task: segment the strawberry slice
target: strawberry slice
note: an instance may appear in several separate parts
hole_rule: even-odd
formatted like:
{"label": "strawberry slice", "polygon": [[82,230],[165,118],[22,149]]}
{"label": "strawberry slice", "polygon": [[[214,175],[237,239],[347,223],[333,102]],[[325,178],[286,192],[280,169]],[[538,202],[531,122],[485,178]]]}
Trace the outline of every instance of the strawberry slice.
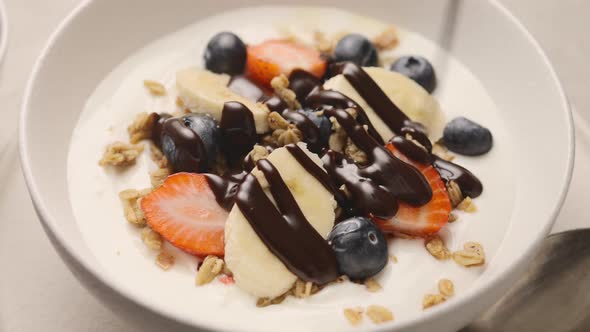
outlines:
{"label": "strawberry slice", "polygon": [[430,202],[420,207],[413,207],[400,201],[398,211],[394,217],[388,220],[384,220],[377,218],[373,218],[375,222],[382,231],[386,233],[401,233],[414,236],[426,237],[438,232],[448,221],[451,210],[451,203],[445,186],[438,172],[429,164],[420,164],[409,159],[396,149],[393,144],[389,143],[386,147],[398,158],[403,161],[410,164],[419,170],[425,177],[432,188],[433,196]]}
{"label": "strawberry slice", "polygon": [[301,69],[307,71],[319,78],[323,76],[326,70],[326,62],[315,49],[288,41],[282,40],[269,40],[260,44],[248,46],[247,51],[247,59],[246,70],[248,75],[253,79],[262,85],[269,86],[272,79],[282,73],[288,76],[293,69]]}
{"label": "strawberry slice", "polygon": [[229,213],[218,204],[205,176],[201,174],[187,173],[178,173],[168,177],[160,187],[146,196],[141,200],[141,207],[150,226],[173,245],[191,254],[200,256],[213,255],[224,255],[224,226]]}

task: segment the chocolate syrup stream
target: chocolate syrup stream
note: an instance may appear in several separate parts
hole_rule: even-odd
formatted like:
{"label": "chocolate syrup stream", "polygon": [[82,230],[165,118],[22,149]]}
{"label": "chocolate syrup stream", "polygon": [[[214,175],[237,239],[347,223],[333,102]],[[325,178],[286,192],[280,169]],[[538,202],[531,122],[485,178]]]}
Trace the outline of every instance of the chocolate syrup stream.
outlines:
{"label": "chocolate syrup stream", "polygon": [[251,111],[244,105],[238,102],[226,102],[223,107],[220,125],[221,133],[221,148],[231,169],[241,168],[244,158],[252,149],[252,148],[258,141],[254,119]]}
{"label": "chocolate syrup stream", "polygon": [[313,152],[320,153],[324,147],[324,143],[320,141],[320,131],[318,127],[304,114],[297,111],[291,111],[287,110],[282,113],[283,118],[292,123],[300,130],[303,136],[303,140],[308,144],[308,148]]}
{"label": "chocolate syrup stream", "polygon": [[257,164],[269,183],[271,192],[277,204],[276,208],[266,195],[254,175],[250,174],[246,176],[239,188],[236,197],[236,203],[254,230],[271,252],[285,264],[289,270],[302,279],[320,285],[333,281],[339,276],[337,263],[334,252],[328,244],[306,219],[288,188],[273,165],[267,160],[260,160]]}
{"label": "chocolate syrup stream", "polygon": [[401,130],[410,120],[391,100],[368,74],[360,67],[355,64],[348,62],[333,64],[335,72],[341,73],[360,95],[394,133],[400,134]]}
{"label": "chocolate syrup stream", "polygon": [[187,155],[182,158],[177,158],[183,162],[173,166],[176,172],[182,171],[193,172],[207,172],[209,169],[209,162],[204,144],[199,136],[191,129],[184,124],[181,118],[170,118],[163,123],[161,129],[161,144],[167,144],[167,140],[171,140],[173,144],[177,147],[176,151]]}
{"label": "chocolate syrup stream", "polygon": [[458,184],[464,196],[474,198],[480,196],[483,191],[483,186],[479,179],[472,173],[468,170],[461,166],[446,160],[442,159],[438,156],[432,155],[433,159],[433,165],[445,182],[454,181]]}
{"label": "chocolate syrup stream", "polygon": [[333,194],[339,206],[345,209],[349,206],[346,196],[342,191],[338,189],[326,171],[319,166],[296,144],[290,144],[285,146],[285,147],[304,169],[321,183],[324,187],[327,190]]}
{"label": "chocolate syrup stream", "polygon": [[409,140],[402,136],[394,136],[390,141],[394,146],[406,156],[411,159],[420,163],[425,164],[432,164],[432,159],[431,154],[423,148],[417,145],[413,142]]}

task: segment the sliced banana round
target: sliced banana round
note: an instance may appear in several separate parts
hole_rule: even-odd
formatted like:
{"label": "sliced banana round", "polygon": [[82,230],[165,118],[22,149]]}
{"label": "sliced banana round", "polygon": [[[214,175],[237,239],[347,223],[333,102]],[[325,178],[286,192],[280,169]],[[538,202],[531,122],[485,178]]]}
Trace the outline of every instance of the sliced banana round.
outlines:
{"label": "sliced banana round", "polygon": [[[225,262],[233,274],[237,287],[259,298],[276,298],[291,289],[297,278],[265,245],[253,229],[238,207],[234,205],[229,215],[225,228]],[[333,196],[313,175],[309,174],[285,148],[280,148],[275,150],[268,156],[268,160],[273,164],[290,190],[305,217],[314,228],[323,238],[327,238],[334,225],[336,202]],[[264,175],[257,168],[251,172],[256,176],[267,196],[274,202]],[[321,167],[322,163],[318,156],[308,151],[305,144],[299,142],[299,147],[317,164]]]}
{"label": "sliced banana round", "polygon": [[220,121],[225,102],[234,101],[240,102],[250,109],[253,115],[257,133],[262,134],[268,132],[269,128],[267,118],[269,111],[265,104],[254,102],[234,92],[227,87],[230,80],[230,76],[223,74],[217,74],[209,71],[196,68],[187,68],[177,72],[176,77],[176,83],[180,98],[183,100],[184,105],[195,113],[205,113],[210,115],[218,121]]}
{"label": "sliced banana round", "polygon": [[[444,125],[445,119],[443,114],[436,99],[420,86],[412,80],[398,73],[390,71],[386,69],[377,67],[364,67],[363,69],[379,86],[390,99],[412,120],[422,123],[428,129],[430,138],[434,140],[440,138]],[[394,136],[393,132],[352,86],[343,75],[337,75],[324,83],[324,88],[334,90],[340,92],[353,100],[359,104],[367,114],[368,118],[384,141],[387,141]]]}

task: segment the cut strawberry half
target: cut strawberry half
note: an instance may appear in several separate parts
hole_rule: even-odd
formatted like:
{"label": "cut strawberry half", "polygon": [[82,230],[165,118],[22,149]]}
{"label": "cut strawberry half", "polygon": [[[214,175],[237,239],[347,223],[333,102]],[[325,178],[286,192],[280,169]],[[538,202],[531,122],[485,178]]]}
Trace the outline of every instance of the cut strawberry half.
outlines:
{"label": "cut strawberry half", "polygon": [[388,220],[373,218],[378,227],[385,233],[400,233],[413,236],[427,237],[438,232],[448,221],[451,210],[451,203],[445,185],[437,171],[429,164],[420,164],[409,159],[400,152],[391,143],[386,146],[396,157],[418,169],[424,176],[431,186],[433,194],[431,201],[420,207],[414,207],[400,201],[398,211],[394,217]]}
{"label": "cut strawberry half", "polygon": [[269,86],[272,79],[281,74],[289,75],[293,69],[302,69],[310,73],[319,78],[323,76],[326,70],[326,62],[321,56],[319,52],[312,48],[306,46],[283,40],[269,40],[260,44],[248,46],[247,51],[247,60],[246,69],[248,76],[263,85]]}
{"label": "cut strawberry half", "polygon": [[224,226],[229,213],[218,204],[204,174],[178,173],[168,177],[160,187],[146,196],[141,200],[141,207],[150,226],[173,245],[189,253],[200,256],[213,255],[222,256],[224,252]]}

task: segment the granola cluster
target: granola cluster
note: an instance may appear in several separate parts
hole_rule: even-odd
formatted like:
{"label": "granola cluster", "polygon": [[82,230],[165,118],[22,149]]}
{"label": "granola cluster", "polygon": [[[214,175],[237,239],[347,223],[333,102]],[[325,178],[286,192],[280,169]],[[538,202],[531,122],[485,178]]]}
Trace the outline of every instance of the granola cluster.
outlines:
{"label": "granola cluster", "polygon": [[380,324],[395,320],[392,312],[387,308],[383,306],[379,305],[371,305],[366,308],[366,311],[363,307],[345,308],[343,311],[344,315],[351,325],[356,326],[362,323],[363,317],[363,313],[375,324]]}

